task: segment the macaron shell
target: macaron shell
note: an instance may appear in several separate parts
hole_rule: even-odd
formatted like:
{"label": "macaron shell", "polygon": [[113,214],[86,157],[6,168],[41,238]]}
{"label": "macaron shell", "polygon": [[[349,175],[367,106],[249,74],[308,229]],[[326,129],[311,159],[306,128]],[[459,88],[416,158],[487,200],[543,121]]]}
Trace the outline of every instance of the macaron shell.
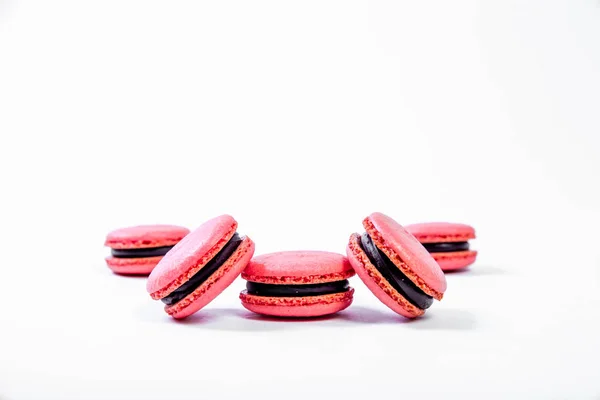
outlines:
{"label": "macaron shell", "polygon": [[347,279],[355,274],[347,258],[341,254],[322,251],[285,251],[260,255],[252,259],[242,275],[243,279],[255,282],[271,284],[294,284],[323,283]]}
{"label": "macaron shell", "polygon": [[463,251],[461,252],[436,253],[432,253],[433,258],[437,261],[443,271],[453,271],[463,269],[471,265],[476,261],[477,251]]}
{"label": "macaron shell", "polygon": [[118,258],[110,256],[105,259],[107,266],[115,273],[125,275],[149,275],[163,257],[163,256],[143,258]]}
{"label": "macaron shell", "polygon": [[149,276],[146,287],[152,298],[157,299],[163,298],[175,290],[195,274],[222,249],[235,233],[237,228],[237,222],[230,215],[222,215],[206,222],[189,234],[173,247],[163,258]]}
{"label": "macaron shell", "polygon": [[421,243],[433,243],[456,242],[460,242],[467,241],[476,237],[474,228],[465,224],[442,222],[433,222],[429,223],[423,223],[407,225],[406,230],[416,237]]}
{"label": "macaron shell", "polygon": [[180,226],[170,225],[142,225],[118,229],[111,232],[107,235],[104,245],[116,249],[154,248],[153,247],[171,246],[177,243],[189,233],[189,229]]}
{"label": "macaron shell", "polygon": [[376,246],[387,255],[390,260],[412,281],[427,294],[441,301],[447,286],[446,280],[443,272],[438,264],[418,240],[397,222],[391,218],[381,213],[373,213],[362,222],[364,227]]}
{"label": "macaron shell", "polygon": [[174,318],[179,319],[184,318],[198,311],[209,303],[224,290],[239,276],[254,254],[255,244],[250,238],[246,237],[229,259],[202,284],[193,292],[174,305],[165,307],[165,311]]}
{"label": "macaron shell", "polygon": [[368,257],[359,245],[360,237],[358,234],[353,234],[350,238],[346,251],[350,262],[359,277],[367,287],[379,300],[396,313],[408,318],[415,318],[424,314],[424,310],[418,308],[412,304],[396,291],[371,263]]}
{"label": "macaron shell", "polygon": [[354,289],[350,288],[347,292],[318,296],[294,297],[268,297],[249,295],[245,290],[240,293],[240,298],[244,307],[253,312],[264,315],[280,317],[316,317],[335,313],[343,310],[350,306],[353,300]]}

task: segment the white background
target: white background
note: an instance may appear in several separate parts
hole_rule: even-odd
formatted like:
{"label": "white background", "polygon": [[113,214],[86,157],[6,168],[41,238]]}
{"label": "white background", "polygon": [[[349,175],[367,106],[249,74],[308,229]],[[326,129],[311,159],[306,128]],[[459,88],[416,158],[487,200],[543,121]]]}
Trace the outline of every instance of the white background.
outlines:
{"label": "white background", "polygon": [[[36,1],[0,0],[0,237],[2,260],[0,267],[0,399],[297,399],[318,398],[597,399],[600,395],[600,258],[598,251],[600,144],[600,9],[598,1],[220,1]],[[353,306],[336,317],[300,323],[261,319],[242,309],[236,296],[245,283],[238,281],[208,307],[185,322],[174,323],[146,293],[144,279],[113,276],[104,264],[103,238],[109,230],[134,224],[171,223],[194,227],[217,214],[230,213],[239,221],[239,231],[257,242],[257,254],[284,249],[318,249],[343,252],[350,233],[362,230],[361,220],[372,211],[383,211],[403,223],[442,220],[470,223],[477,228],[480,257],[469,272],[449,275],[447,295],[420,320],[409,322],[387,310],[355,277],[356,298]]]}

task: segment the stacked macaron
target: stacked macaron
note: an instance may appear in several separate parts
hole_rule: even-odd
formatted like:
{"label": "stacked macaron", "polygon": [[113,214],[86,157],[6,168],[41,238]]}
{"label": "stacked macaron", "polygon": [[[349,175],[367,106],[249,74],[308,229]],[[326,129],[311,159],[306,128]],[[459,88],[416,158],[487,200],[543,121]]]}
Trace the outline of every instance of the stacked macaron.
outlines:
{"label": "stacked macaron", "polygon": [[228,215],[223,215],[207,221],[183,239],[163,258],[152,272],[147,282],[147,290],[153,299],[162,301],[165,305],[165,310],[168,314],[177,319],[186,317],[198,311],[210,302],[236,279],[249,262],[254,252],[254,243],[250,238],[237,234],[237,223],[234,218]]}
{"label": "stacked macaron", "polygon": [[240,293],[240,298],[244,307],[251,311],[265,315],[285,317],[315,317],[335,313],[346,308],[352,303],[354,290],[349,285],[348,279],[355,274],[346,257],[340,254],[320,251],[288,251],[261,255],[252,260],[242,274],[242,278],[247,280],[246,289]]}
{"label": "stacked macaron", "polygon": [[108,267],[116,273],[127,275],[148,275],[165,255],[184,237],[189,233],[188,229],[180,226],[170,225],[144,225],[118,229],[113,231],[108,234],[105,241],[105,246],[111,247],[111,255],[105,259]]}
{"label": "stacked macaron", "polygon": [[442,222],[432,222],[409,225],[405,228],[420,241],[438,263],[443,271],[452,271],[462,269],[467,267],[475,262],[478,253],[470,248],[469,240],[476,238],[474,227],[465,224]]}
{"label": "stacked macaron", "polygon": [[346,251],[352,265],[361,279],[377,298],[395,312],[409,318],[414,318],[424,314],[425,310],[431,306],[434,299],[441,300],[446,289],[446,281],[443,273],[435,261],[418,241],[398,223],[386,215],[379,213],[374,213],[364,219],[363,224],[366,232],[361,235],[357,233],[351,235]]}

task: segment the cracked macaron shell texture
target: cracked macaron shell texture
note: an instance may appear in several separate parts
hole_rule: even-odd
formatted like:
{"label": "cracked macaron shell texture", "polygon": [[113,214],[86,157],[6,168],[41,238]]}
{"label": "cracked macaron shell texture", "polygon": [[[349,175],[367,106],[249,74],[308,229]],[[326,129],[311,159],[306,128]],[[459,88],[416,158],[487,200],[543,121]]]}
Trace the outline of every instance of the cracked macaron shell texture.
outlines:
{"label": "cracked macaron shell texture", "polygon": [[[169,251],[152,272],[148,279],[146,287],[152,298],[157,300],[167,296],[187,281],[199,271],[223,248],[236,232],[237,228],[237,223],[234,218],[228,215],[222,215],[206,222],[189,234]],[[175,318],[183,318],[195,313],[211,301],[234,281],[246,266],[253,255],[255,246],[250,238],[244,237],[243,241],[230,257],[204,282],[190,294],[180,301],[170,306],[165,306],[165,311]]]}
{"label": "cracked macaron shell texture", "polygon": [[[403,227],[393,219],[381,213],[374,213],[363,220],[363,226],[379,250],[383,252],[402,273],[424,292],[437,300],[441,300],[447,287],[446,279],[440,267],[418,240]],[[351,264],[361,279],[377,298],[395,312],[409,318],[414,318],[424,314],[425,310],[421,310],[413,305],[395,290],[371,263],[366,254],[360,245],[360,234],[352,234],[347,249],[347,254]]]}
{"label": "cracked macaron shell texture", "polygon": [[[293,285],[325,283],[345,280],[356,275],[347,258],[340,254],[322,251],[285,251],[256,256],[242,273],[242,278],[254,282],[277,285],[278,284]],[[345,292],[314,296],[292,297],[274,297],[250,295],[244,290],[240,294],[243,306],[249,310],[260,314],[281,317],[313,317],[332,314],[343,310],[352,304],[354,289],[350,288]]]}
{"label": "cracked macaron shell texture", "polygon": [[[422,243],[437,243],[460,242],[465,242],[476,238],[475,230],[472,226],[458,223],[440,222],[431,222],[427,223],[420,223],[408,225],[405,228],[418,239]],[[462,269],[472,264],[476,261],[477,251],[471,249],[464,251],[431,253],[432,257],[438,262],[443,271],[452,271]]]}
{"label": "cracked macaron shell texture", "polygon": [[[189,233],[188,229],[184,227],[173,225],[159,225],[142,225],[123,228],[112,231],[107,235],[104,245],[113,249],[136,249],[151,248],[167,246],[172,246],[176,244]],[[109,256],[105,258],[108,267],[114,272],[119,274],[146,275],[150,274],[163,256],[132,258],[122,258]]]}

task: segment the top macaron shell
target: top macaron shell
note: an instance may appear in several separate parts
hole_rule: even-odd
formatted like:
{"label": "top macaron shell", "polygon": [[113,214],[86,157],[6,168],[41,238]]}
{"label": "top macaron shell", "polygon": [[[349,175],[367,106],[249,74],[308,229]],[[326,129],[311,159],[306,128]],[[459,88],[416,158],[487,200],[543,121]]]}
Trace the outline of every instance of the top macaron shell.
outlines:
{"label": "top macaron shell", "polygon": [[347,258],[340,254],[322,251],[283,251],[258,256],[252,259],[242,274],[242,278],[250,281],[271,284],[288,284],[321,283],[347,279],[355,274]]}
{"label": "top macaron shell", "polygon": [[189,233],[189,229],[180,226],[170,225],[142,225],[118,229],[111,232],[107,235],[105,242],[105,246],[115,249],[128,249],[149,248],[175,245]]}
{"label": "top macaron shell", "polygon": [[[446,291],[447,285],[445,276],[438,264],[429,253],[416,238],[397,222],[386,215],[376,212],[367,217],[363,223],[367,231],[372,238],[376,233],[389,249],[398,256],[407,266],[427,287],[437,293],[437,298]],[[377,242],[377,238],[373,238],[374,242]],[[427,292],[426,287],[422,289]],[[414,282],[419,286],[419,282]]]}
{"label": "top macaron shell", "polygon": [[430,222],[428,223],[422,223],[407,225],[406,230],[416,237],[421,243],[431,243],[458,242],[467,241],[476,237],[474,228],[466,224],[442,222]]}
{"label": "top macaron shell", "polygon": [[237,223],[234,218],[228,215],[222,215],[206,222],[174,246],[163,258],[149,276],[146,287],[153,298],[162,298],[174,290],[193,275],[190,270],[199,265],[203,265],[213,257],[231,238],[236,233]]}

